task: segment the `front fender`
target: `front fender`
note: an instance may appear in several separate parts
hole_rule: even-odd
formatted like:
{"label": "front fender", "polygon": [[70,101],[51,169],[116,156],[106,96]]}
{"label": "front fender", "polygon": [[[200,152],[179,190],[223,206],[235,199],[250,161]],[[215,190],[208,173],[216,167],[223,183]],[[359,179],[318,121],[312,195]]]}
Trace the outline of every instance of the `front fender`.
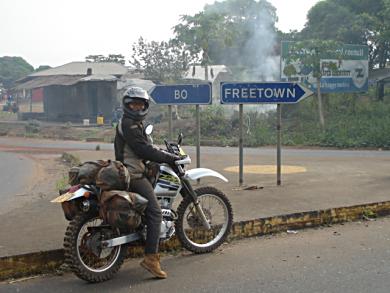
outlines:
{"label": "front fender", "polygon": [[213,170],[205,168],[197,168],[186,171],[184,177],[188,179],[195,180],[205,177],[211,176],[212,177],[216,177],[226,182],[228,182],[228,179],[221,174]]}

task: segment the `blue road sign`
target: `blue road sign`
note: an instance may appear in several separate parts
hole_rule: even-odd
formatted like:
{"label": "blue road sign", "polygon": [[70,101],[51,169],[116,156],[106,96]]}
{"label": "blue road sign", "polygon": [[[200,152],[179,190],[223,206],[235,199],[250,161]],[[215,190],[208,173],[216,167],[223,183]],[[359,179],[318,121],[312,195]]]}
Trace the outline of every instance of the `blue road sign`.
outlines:
{"label": "blue road sign", "polygon": [[221,104],[247,104],[270,103],[295,103],[313,94],[313,92],[306,88],[296,83],[282,82],[251,83],[233,83],[221,82]]}
{"label": "blue road sign", "polygon": [[211,83],[203,83],[205,84],[169,85],[158,85],[151,89],[150,94],[153,99],[157,104],[174,105],[187,104],[185,105],[196,104],[211,104],[212,98]]}

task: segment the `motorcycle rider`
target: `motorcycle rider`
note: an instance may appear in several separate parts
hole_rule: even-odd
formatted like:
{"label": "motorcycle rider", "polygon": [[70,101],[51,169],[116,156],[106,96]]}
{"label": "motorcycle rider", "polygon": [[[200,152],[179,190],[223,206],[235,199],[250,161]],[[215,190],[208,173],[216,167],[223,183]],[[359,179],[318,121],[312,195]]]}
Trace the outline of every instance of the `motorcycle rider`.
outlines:
{"label": "motorcycle rider", "polygon": [[144,161],[148,160],[153,162],[162,163],[167,163],[173,166],[175,161],[180,159],[180,157],[161,150],[153,146],[148,140],[144,130],[143,121],[148,113],[150,98],[147,92],[143,89],[139,87],[129,87],[124,94],[122,99],[123,115],[117,126],[114,144],[116,160],[123,162],[128,169],[131,176],[130,190],[139,194],[148,199],[148,204],[145,212],[146,218],[147,231],[145,251],[145,256],[140,265],[152,273],[155,277],[163,279],[167,277],[167,273],[161,270],[160,261],[158,250],[161,224],[162,220],[161,209],[154,192],[153,186],[145,176],[146,169]]}

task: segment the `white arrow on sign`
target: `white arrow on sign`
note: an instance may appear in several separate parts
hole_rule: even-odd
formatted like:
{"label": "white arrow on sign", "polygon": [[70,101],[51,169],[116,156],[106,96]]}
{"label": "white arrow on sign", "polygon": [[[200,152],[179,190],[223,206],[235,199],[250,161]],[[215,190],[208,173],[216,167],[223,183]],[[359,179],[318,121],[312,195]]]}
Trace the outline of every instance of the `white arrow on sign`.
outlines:
{"label": "white arrow on sign", "polygon": [[223,82],[221,85],[221,102],[229,104],[252,103],[254,104],[259,103],[296,103],[305,98],[312,95],[314,93],[305,87],[297,83],[283,82],[246,83],[244,82],[237,83]]}

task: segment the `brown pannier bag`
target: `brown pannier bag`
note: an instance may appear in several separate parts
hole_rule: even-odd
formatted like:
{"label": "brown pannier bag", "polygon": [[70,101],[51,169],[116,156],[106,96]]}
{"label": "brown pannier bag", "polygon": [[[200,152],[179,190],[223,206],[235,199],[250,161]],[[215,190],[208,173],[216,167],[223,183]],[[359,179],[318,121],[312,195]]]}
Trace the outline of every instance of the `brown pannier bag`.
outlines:
{"label": "brown pannier bag", "polygon": [[75,217],[79,210],[77,206],[75,201],[66,201],[61,203],[62,208],[66,219],[69,221],[73,220],[74,216]]}
{"label": "brown pannier bag", "polygon": [[106,166],[105,166],[99,170],[96,176],[96,186],[100,188],[104,191],[111,190],[128,190],[130,185],[130,175],[125,165],[118,161],[112,161],[108,160]]}
{"label": "brown pannier bag", "polygon": [[104,167],[108,166],[110,161],[100,160],[96,160],[98,161],[88,161],[83,163],[78,166],[72,167],[68,173],[69,180],[68,181],[71,186],[79,184],[95,184],[96,180],[96,177],[99,171]]}
{"label": "brown pannier bag", "polygon": [[[75,216],[79,210],[79,209],[75,201],[64,201],[66,202],[62,202],[61,204],[65,217],[68,221],[71,221]],[[70,190],[70,188],[66,188],[66,189],[59,190],[59,194],[62,195],[66,193]]]}
{"label": "brown pannier bag", "polygon": [[80,168],[80,166],[72,166],[68,173],[68,183],[72,186],[79,184],[78,176]]}
{"label": "brown pannier bag", "polygon": [[122,231],[128,231],[137,228],[141,223],[141,217],[143,213],[147,206],[148,200],[136,193],[118,190],[113,190],[109,191],[103,191],[100,198],[100,208],[99,212],[104,221],[114,227],[118,228]]}

